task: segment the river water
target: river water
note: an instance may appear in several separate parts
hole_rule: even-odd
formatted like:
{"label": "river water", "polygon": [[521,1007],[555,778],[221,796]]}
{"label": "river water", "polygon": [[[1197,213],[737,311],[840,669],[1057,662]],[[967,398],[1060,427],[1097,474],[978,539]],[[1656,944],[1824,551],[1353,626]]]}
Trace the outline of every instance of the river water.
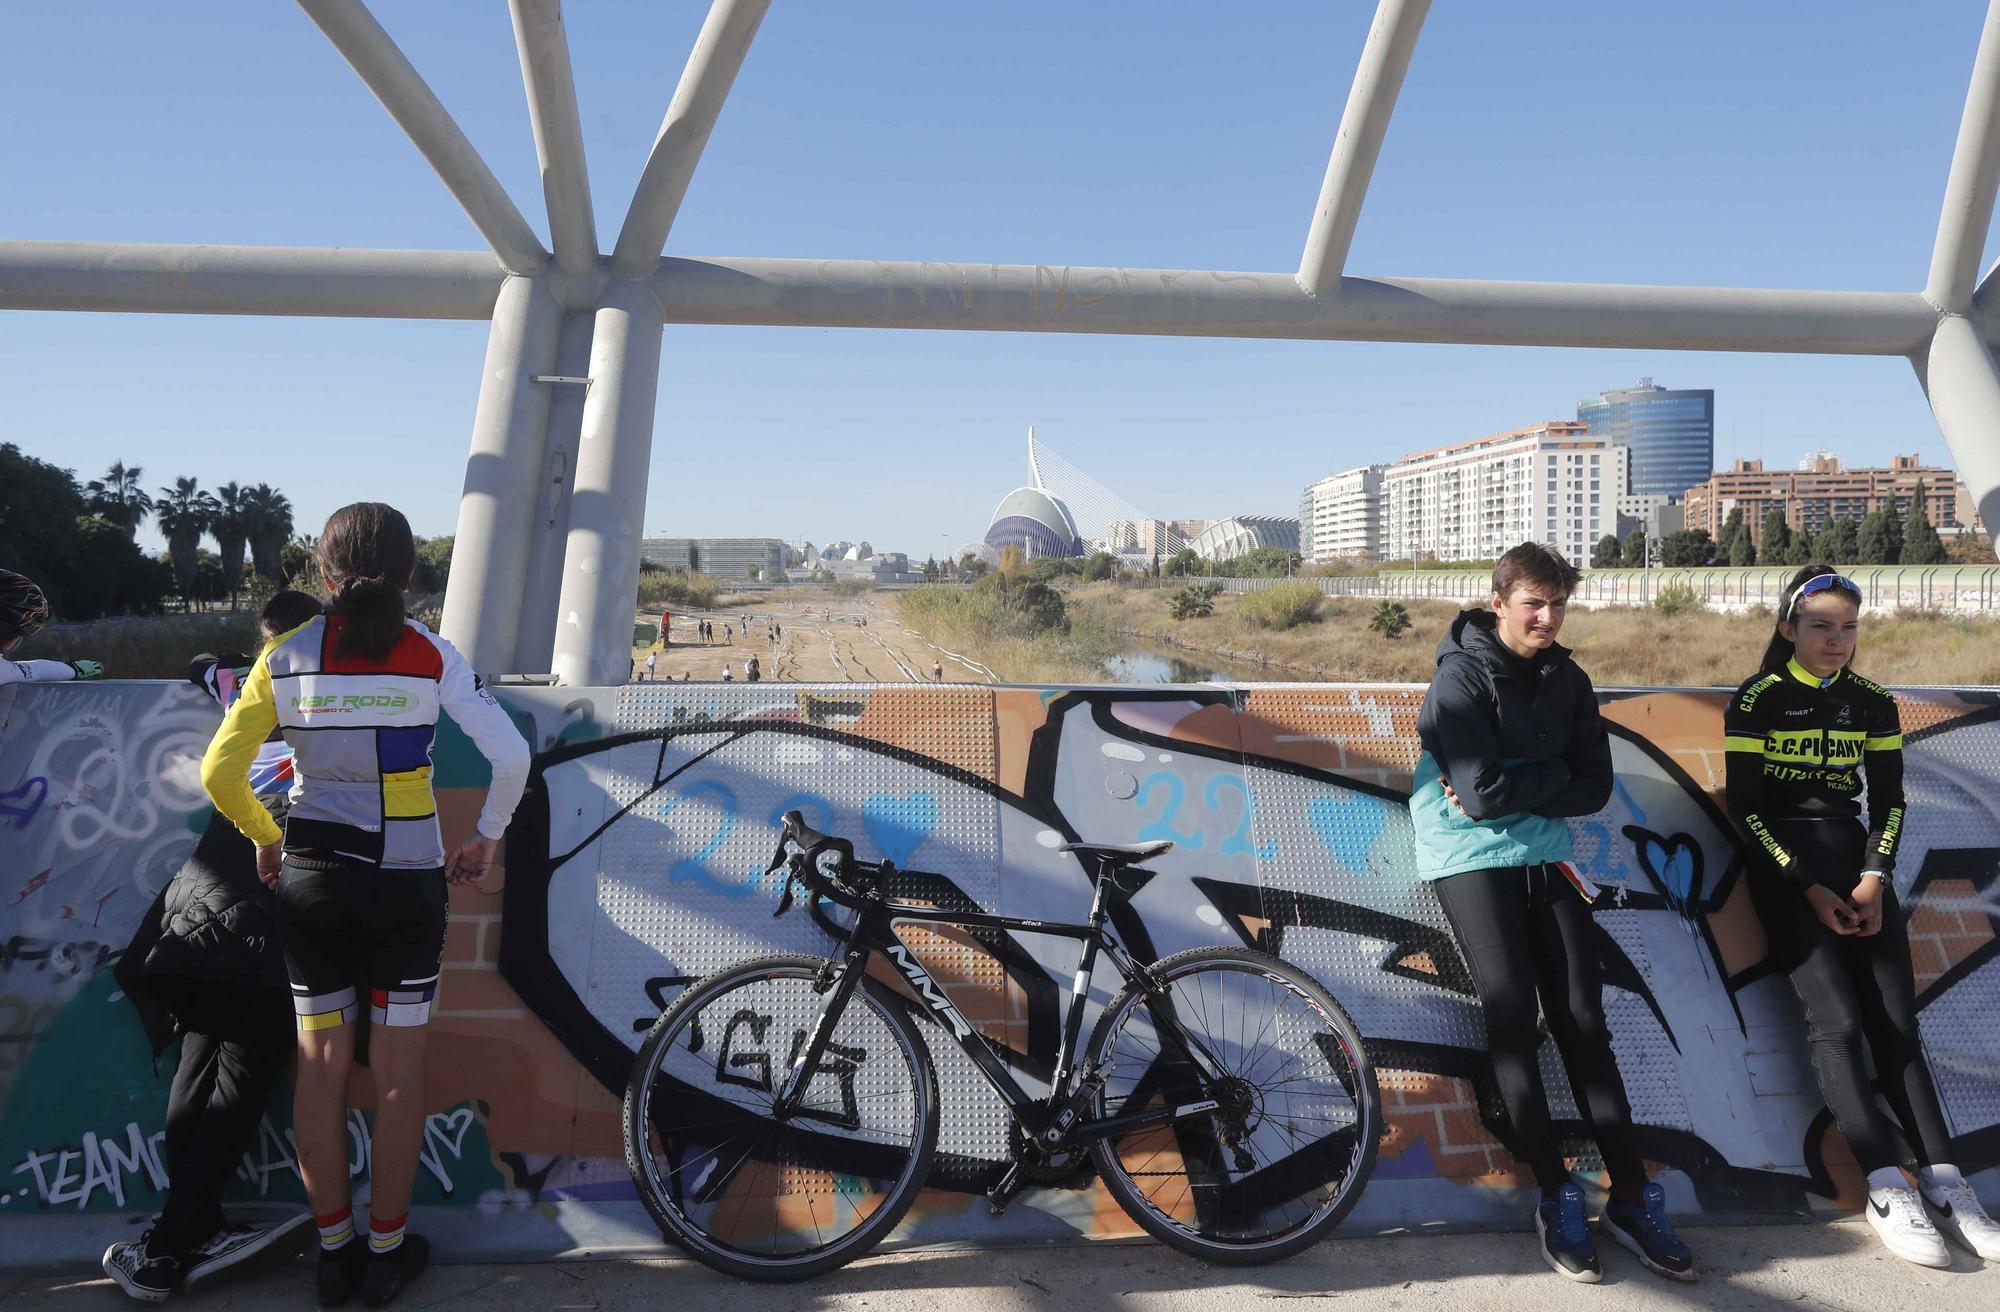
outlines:
{"label": "river water", "polygon": [[1299,677],[1265,667],[1229,664],[1204,655],[1145,648],[1133,648],[1108,658],[1105,662],[1106,675],[1112,682],[1138,684],[1222,682],[1262,682]]}

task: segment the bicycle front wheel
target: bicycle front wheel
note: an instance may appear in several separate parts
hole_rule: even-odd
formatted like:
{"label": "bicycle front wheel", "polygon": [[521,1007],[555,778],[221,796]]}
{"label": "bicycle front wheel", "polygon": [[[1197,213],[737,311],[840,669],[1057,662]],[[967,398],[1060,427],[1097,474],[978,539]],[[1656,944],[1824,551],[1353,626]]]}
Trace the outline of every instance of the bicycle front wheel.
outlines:
{"label": "bicycle front wheel", "polygon": [[[1088,1048],[1105,1080],[1095,1100],[1099,1118],[1215,1099],[1213,1110],[1092,1144],[1100,1176],[1125,1211],[1154,1237],[1205,1261],[1241,1265],[1274,1261],[1302,1251],[1336,1226],[1357,1201],[1374,1164],[1382,1124],[1378,1088],[1355,1025],[1329,993],[1303,971],[1263,952],[1203,948],[1172,955],[1151,967],[1165,998],[1157,1002],[1136,985],[1125,989],[1101,1017]],[[1190,1051],[1220,1079],[1208,1081],[1189,1059]]]}
{"label": "bicycle front wheel", "polygon": [[623,1103],[626,1159],[641,1200],[665,1235],[701,1262],[741,1278],[769,1281],[797,1280],[828,1271],[864,1254],[896,1225],[921,1189],[937,1135],[938,1105],[931,1059],[901,1006],[884,986],[864,978],[833,1023],[828,1044],[798,1107],[782,1120],[773,1112],[779,1088],[831,995],[814,986],[826,962],[811,956],[779,955],[746,962],[695,982],[663,1012],[639,1050]]}

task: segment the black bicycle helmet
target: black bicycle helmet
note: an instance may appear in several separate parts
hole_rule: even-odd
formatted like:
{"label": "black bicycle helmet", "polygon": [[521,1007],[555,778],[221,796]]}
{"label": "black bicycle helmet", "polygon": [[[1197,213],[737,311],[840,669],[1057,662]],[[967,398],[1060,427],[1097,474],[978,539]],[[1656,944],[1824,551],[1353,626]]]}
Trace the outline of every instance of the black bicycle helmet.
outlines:
{"label": "black bicycle helmet", "polygon": [[31,580],[16,572],[0,569],[0,641],[33,634],[41,630],[50,618],[49,606],[42,590]]}

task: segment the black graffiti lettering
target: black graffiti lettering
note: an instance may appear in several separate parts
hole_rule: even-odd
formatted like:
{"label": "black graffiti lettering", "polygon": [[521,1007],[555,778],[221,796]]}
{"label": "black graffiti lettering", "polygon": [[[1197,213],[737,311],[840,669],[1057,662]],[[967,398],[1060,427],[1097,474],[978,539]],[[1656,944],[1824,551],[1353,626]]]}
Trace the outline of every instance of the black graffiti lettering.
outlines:
{"label": "black graffiti lettering", "polygon": [[[851,1130],[860,1128],[860,1120],[854,1081],[862,1063],[868,1058],[864,1048],[846,1046],[829,1041],[826,1045],[814,1074],[815,1081],[822,1076],[832,1076],[837,1082],[841,1105],[838,1113],[823,1107],[801,1105],[797,1112],[798,1119],[808,1119]],[[796,1064],[808,1033],[804,1029],[794,1032],[787,1069]]]}
{"label": "black graffiti lettering", "polygon": [[[767,1052],[738,1051],[738,1030],[748,1030],[752,1043],[763,1044],[772,1019],[745,1008],[731,1016],[724,1029],[716,1060],[716,1077],[718,1082],[737,1085],[768,1093],[773,1091],[771,1058]],[[734,1073],[738,1068],[758,1070],[758,1077],[754,1079]]]}
{"label": "black graffiti lettering", "polygon": [[[642,987],[653,1009],[650,1013],[635,1019],[632,1024],[632,1033],[644,1033],[650,1030],[671,1001],[665,995],[667,989],[686,985],[694,980],[694,976],[674,975],[647,978]],[[698,1053],[704,1044],[698,1016],[691,1023],[689,1050]]]}

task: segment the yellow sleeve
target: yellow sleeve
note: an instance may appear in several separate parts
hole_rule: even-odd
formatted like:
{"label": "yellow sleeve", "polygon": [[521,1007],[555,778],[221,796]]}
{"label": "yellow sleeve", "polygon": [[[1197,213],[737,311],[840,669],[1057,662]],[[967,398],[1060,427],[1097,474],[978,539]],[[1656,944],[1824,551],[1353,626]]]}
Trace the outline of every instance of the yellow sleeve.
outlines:
{"label": "yellow sleeve", "polygon": [[201,773],[203,787],[221,814],[228,818],[243,834],[260,847],[281,842],[284,832],[256,796],[249,783],[249,770],[259,750],[277,723],[274,695],[266,659],[260,655],[235,702],[229,708],[203,759]]}

